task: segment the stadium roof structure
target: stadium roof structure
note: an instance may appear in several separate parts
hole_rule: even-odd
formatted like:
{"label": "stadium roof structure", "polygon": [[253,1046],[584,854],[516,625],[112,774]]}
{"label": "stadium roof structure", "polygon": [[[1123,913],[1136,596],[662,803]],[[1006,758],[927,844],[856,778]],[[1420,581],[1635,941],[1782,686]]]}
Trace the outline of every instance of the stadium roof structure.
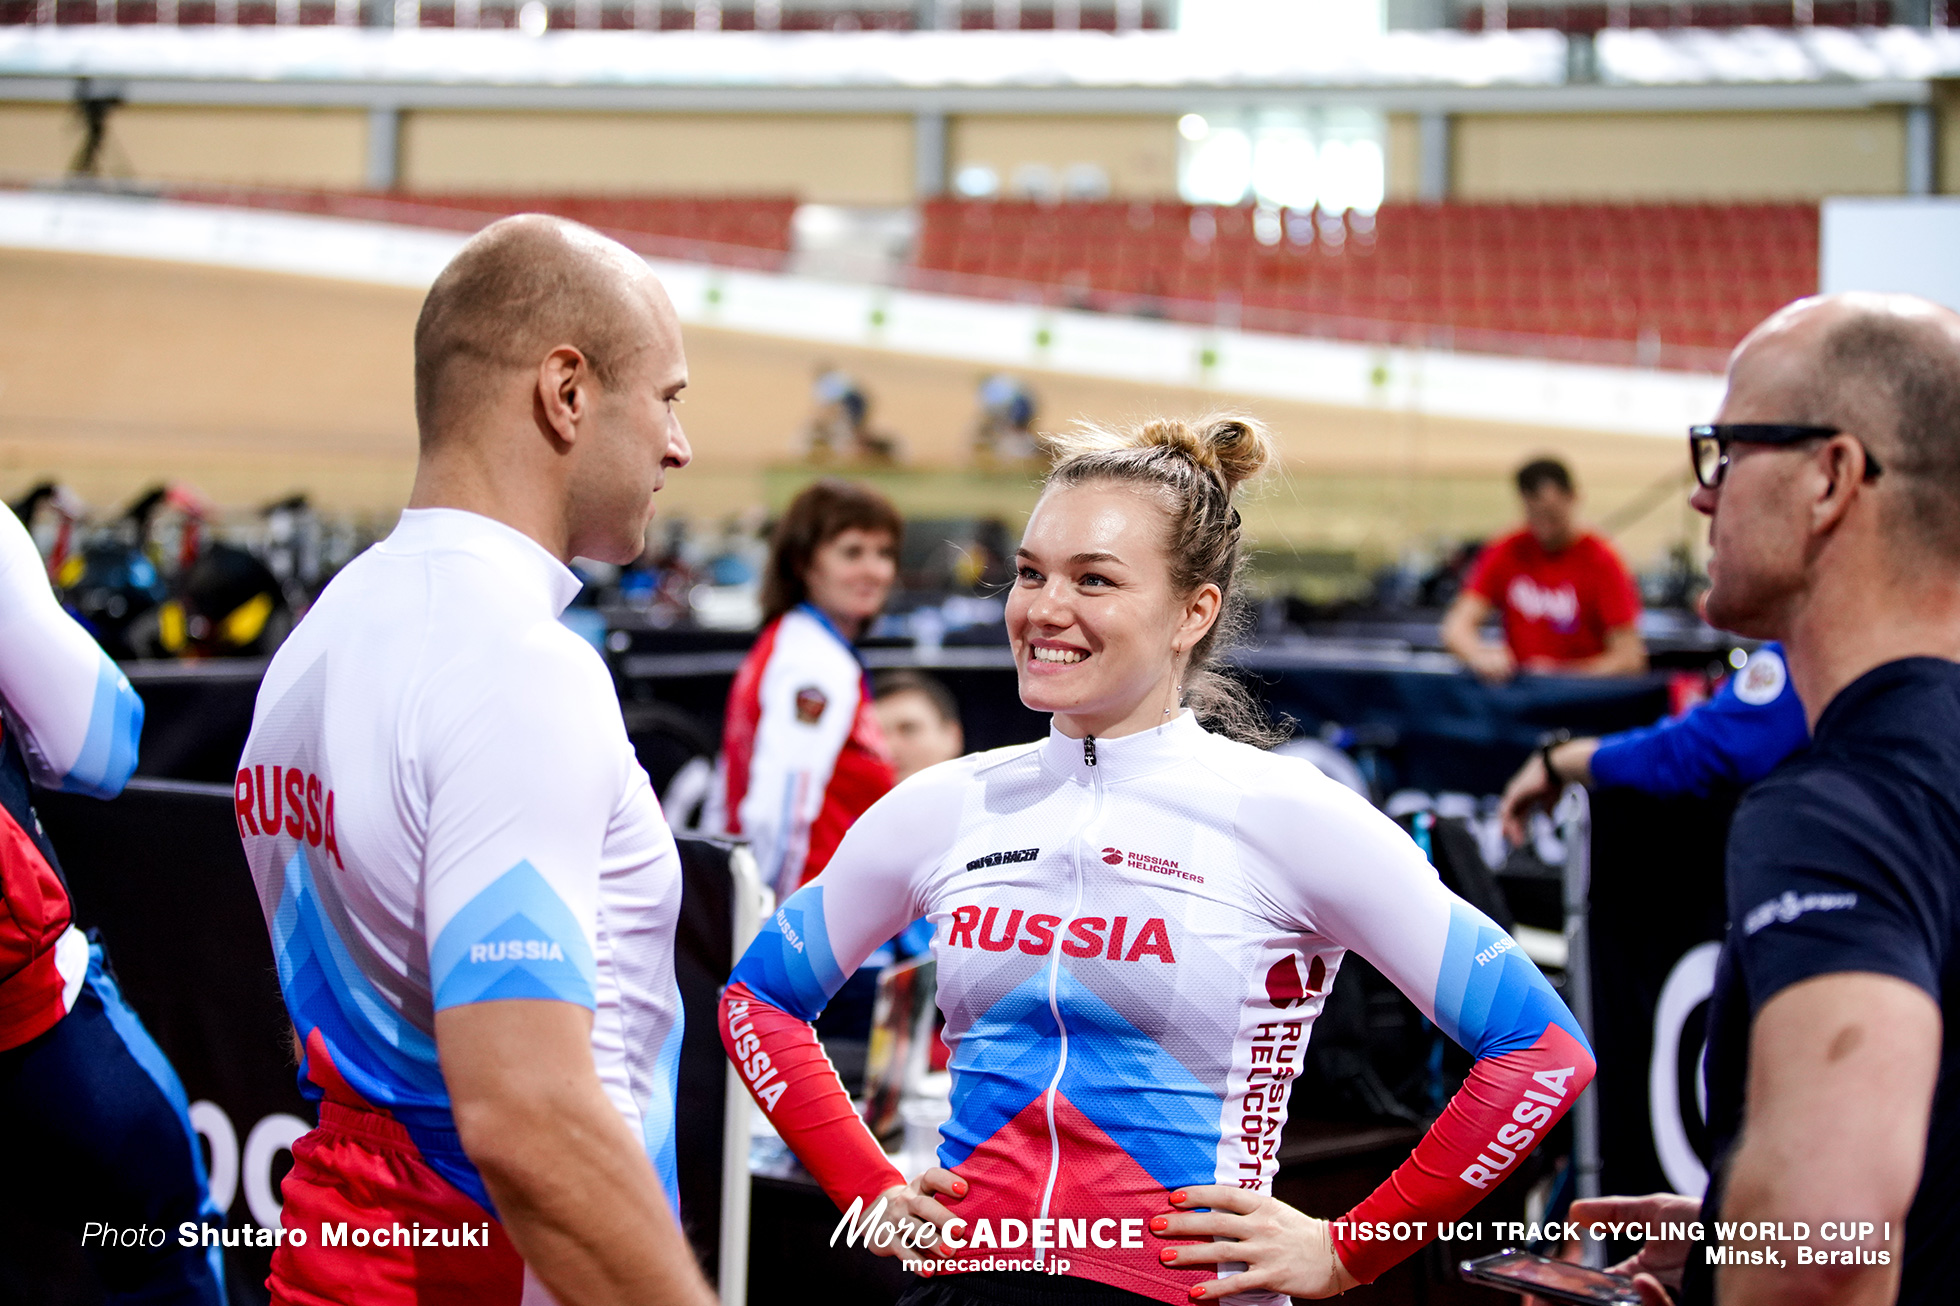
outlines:
{"label": "stadium roof structure", "polygon": [[1218,105],[1347,103],[1394,111],[1531,111],[1820,108],[1926,103],[1937,79],[1960,76],[1960,29],[1878,28],[1608,30],[1588,38],[1544,30],[1498,32],[1404,31],[1326,45],[1212,39],[1180,32],[878,32],[832,33],[559,31],[533,37],[516,31],[273,26],[192,28],[104,26],[0,28],[0,99],[69,100],[79,79],[109,84],[128,102],[326,105],[928,112],[1178,112]]}

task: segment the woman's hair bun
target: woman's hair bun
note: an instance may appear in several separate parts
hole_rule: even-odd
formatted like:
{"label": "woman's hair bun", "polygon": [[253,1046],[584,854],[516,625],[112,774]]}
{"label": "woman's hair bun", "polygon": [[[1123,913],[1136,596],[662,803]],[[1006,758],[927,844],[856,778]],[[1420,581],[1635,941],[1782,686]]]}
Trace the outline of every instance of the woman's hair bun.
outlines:
{"label": "woman's hair bun", "polygon": [[1114,427],[1080,425],[1051,437],[1048,444],[1058,463],[1085,455],[1160,448],[1175,452],[1218,479],[1228,495],[1244,482],[1260,474],[1274,459],[1273,443],[1267,427],[1258,420],[1238,414],[1214,414],[1192,422],[1171,418],[1156,418],[1134,426]]}

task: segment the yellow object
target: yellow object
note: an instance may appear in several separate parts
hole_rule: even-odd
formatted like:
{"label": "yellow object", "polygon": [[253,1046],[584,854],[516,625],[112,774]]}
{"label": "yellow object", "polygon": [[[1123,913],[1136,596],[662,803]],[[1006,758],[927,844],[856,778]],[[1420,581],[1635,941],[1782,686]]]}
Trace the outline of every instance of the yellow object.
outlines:
{"label": "yellow object", "polygon": [[56,580],[57,587],[63,589],[73,588],[83,577],[85,570],[85,564],[82,557],[78,554],[66,558],[57,571]]}
{"label": "yellow object", "polygon": [[181,605],[176,599],[165,602],[159,609],[159,641],[165,650],[174,655],[182,652],[186,645],[186,619]]}
{"label": "yellow object", "polygon": [[243,647],[255,641],[263,630],[273,610],[273,599],[269,593],[261,593],[232,611],[221,623],[221,633],[226,643],[235,647]]}

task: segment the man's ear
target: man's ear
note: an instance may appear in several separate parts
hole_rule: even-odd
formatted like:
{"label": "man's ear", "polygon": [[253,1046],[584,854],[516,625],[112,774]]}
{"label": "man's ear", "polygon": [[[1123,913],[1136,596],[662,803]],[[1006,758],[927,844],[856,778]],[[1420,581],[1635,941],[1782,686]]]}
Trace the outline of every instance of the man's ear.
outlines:
{"label": "man's ear", "polygon": [[1818,478],[1815,496],[1811,507],[1812,529],[1820,534],[1833,530],[1841,522],[1863,485],[1863,474],[1866,464],[1863,449],[1855,440],[1839,435],[1826,442],[1812,466]]}
{"label": "man's ear", "polygon": [[535,396],[535,407],[540,427],[559,442],[569,445],[576,439],[578,424],[585,416],[589,403],[590,369],[581,352],[574,347],[567,345],[553,349],[539,364]]}

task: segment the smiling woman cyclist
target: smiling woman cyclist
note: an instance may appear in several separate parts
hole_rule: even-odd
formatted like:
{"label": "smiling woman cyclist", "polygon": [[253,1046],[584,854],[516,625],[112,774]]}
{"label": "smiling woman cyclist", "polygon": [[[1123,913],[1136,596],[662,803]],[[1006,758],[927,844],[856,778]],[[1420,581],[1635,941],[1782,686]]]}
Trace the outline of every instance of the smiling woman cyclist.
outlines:
{"label": "smiling woman cyclist", "polygon": [[[954,1274],[913,1288],[908,1303],[1089,1306],[1126,1301],[1322,1297],[1377,1277],[1504,1180],[1589,1083],[1594,1062],[1577,1024],[1534,967],[1494,923],[1445,890],[1417,847],[1385,816],[1302,761],[1271,755],[1228,736],[1262,740],[1271,730],[1239,688],[1211,668],[1233,631],[1242,539],[1232,490],[1269,461],[1269,439],[1256,423],[1225,417],[1194,426],[1161,420],[1127,431],[1084,429],[1068,437],[1025,532],[1006,618],[1025,704],[1054,715],[1045,741],[957,759],[918,773],[870,809],[844,839],[824,876],[782,905],[737,966],[720,1012],[724,1043],[769,1119],[840,1207],[883,1198],[916,1242],[929,1222],[948,1236],[938,1258],[1017,1258],[1029,1271]],[[1373,1194],[1334,1222],[1308,1217],[1270,1196],[1288,1088],[1346,950],[1363,955],[1477,1060],[1467,1081],[1404,1164]],[[807,1025],[864,954],[918,915],[931,916],[954,1091],[936,1167],[905,1184],[856,1117]]]}

